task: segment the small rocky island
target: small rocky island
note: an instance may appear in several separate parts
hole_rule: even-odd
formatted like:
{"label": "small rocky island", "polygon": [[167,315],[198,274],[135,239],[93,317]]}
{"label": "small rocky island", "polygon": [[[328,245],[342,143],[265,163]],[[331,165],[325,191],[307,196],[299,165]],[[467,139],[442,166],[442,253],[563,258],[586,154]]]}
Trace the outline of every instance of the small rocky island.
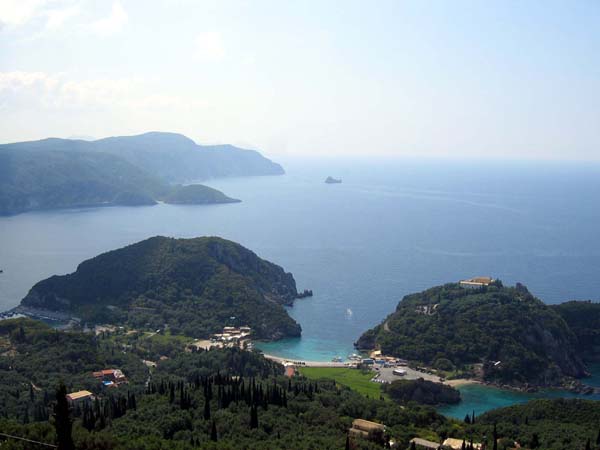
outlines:
{"label": "small rocky island", "polygon": [[337,179],[330,176],[328,176],[325,181],[326,184],[338,184],[342,183],[342,181],[341,179]]}

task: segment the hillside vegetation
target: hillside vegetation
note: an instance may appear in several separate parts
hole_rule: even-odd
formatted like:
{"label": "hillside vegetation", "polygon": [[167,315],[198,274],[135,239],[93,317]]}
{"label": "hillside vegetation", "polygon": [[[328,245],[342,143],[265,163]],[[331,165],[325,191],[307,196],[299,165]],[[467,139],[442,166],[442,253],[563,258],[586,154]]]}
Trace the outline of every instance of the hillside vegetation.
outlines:
{"label": "hillside vegetation", "polygon": [[192,187],[173,186],[173,184],[219,177],[257,175],[275,175],[283,173],[283,169],[255,151],[241,149],[231,146],[199,146],[185,136],[171,133],[147,133],[139,136],[114,137],[93,141],[74,140],[53,138],[41,140],[0,145],[0,215],[15,214],[32,210],[117,205],[137,206],[155,204],[157,200],[181,204],[231,203],[236,201],[213,189],[199,185]]}
{"label": "hillside vegetation", "polygon": [[168,188],[161,180],[145,172],[126,161],[113,155],[100,153],[52,151],[41,154],[25,151],[21,152],[3,151],[0,145],[0,214],[13,214],[36,209],[70,208],[92,206],[103,206],[111,204],[131,204],[135,205],[154,204],[154,199],[167,192]]}
{"label": "hillside vegetation", "polygon": [[511,406],[490,411],[479,417],[474,427],[476,432],[483,434],[487,432],[496,424],[500,450],[513,447],[513,442],[517,442],[525,448],[550,450],[579,449],[584,450],[589,440],[591,449],[600,448],[600,401],[573,399],[558,399],[548,400],[542,399],[531,401],[525,404]]}
{"label": "hillside vegetation", "polygon": [[584,359],[591,361],[600,361],[600,303],[594,303],[590,301],[571,301],[552,306],[561,316],[573,331],[578,340],[578,349]]}
{"label": "hillside vegetation", "polygon": [[[55,373],[63,377],[69,392],[85,388],[90,389],[99,396],[89,407],[81,406],[70,410],[74,420],[73,433],[76,448],[91,450],[173,449],[177,450],[208,449],[344,449],[348,429],[355,417],[378,421],[387,424],[389,436],[406,447],[410,438],[422,432],[432,436],[462,432],[462,423],[438,415],[433,409],[415,405],[405,409],[392,402],[363,396],[349,389],[326,380],[314,381],[301,377],[290,380],[283,377],[283,367],[257,353],[231,349],[196,352],[173,351],[168,359],[159,361],[150,378],[139,359],[139,341],[132,341],[127,348],[119,347],[117,338],[134,336],[96,335],[56,331],[29,320],[11,320],[1,323],[0,336],[4,345],[13,349],[12,355],[1,354],[0,403],[2,410],[0,432],[54,444],[57,440],[52,417],[55,395],[48,387],[57,380]],[[101,389],[90,372],[106,367],[121,366],[130,383],[111,389]],[[2,447],[11,450],[30,450],[31,444],[10,440],[2,443]],[[373,450],[382,447],[364,440],[358,440],[356,449]],[[138,366],[142,367],[143,376],[139,376]]]}
{"label": "hillside vegetation", "polygon": [[121,368],[127,375],[131,383],[141,385],[147,379],[147,369],[135,355],[117,350],[111,345],[101,345],[93,335],[76,332],[59,332],[40,322],[29,319],[0,320],[0,410],[5,417],[13,417],[22,420],[26,417],[32,420],[44,417],[39,411],[45,409],[52,398],[56,387],[61,381],[65,383],[70,392],[85,389],[97,393],[101,390],[99,384],[92,376],[91,372],[114,367]]}
{"label": "hillside vegetation", "polygon": [[22,301],[22,305],[59,311],[66,311],[88,322],[128,323],[139,328],[162,328],[166,323],[173,332],[195,337],[206,337],[230,323],[252,326],[255,337],[269,339],[300,335],[300,326],[290,318],[283,306],[292,304],[297,295],[296,285],[293,276],[276,265],[261,259],[254,253],[238,244],[215,237],[188,239],[175,239],[163,237],[154,237],[118,250],[108,252],[81,263],[73,274],[61,276],[53,276],[36,284]]}
{"label": "hillside vegetation", "polygon": [[585,367],[577,352],[577,338],[556,310],[534,297],[524,286],[505,287],[499,281],[494,285],[475,289],[462,287],[458,284],[448,284],[404,297],[392,314],[386,318],[382,324],[362,335],[356,345],[362,348],[380,348],[384,353],[420,362],[447,370],[473,364],[482,364],[482,375],[485,380],[514,384],[559,385],[565,377],[581,377],[586,375]]}

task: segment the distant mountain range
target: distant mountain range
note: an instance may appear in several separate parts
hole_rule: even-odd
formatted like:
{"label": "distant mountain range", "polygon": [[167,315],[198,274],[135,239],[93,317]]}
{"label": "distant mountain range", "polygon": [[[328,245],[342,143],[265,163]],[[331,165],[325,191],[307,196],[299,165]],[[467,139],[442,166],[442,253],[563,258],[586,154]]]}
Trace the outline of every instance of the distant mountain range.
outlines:
{"label": "distant mountain range", "polygon": [[229,145],[201,146],[181,134],[152,132],[136,136],[112,137],[93,141],[51,138],[41,140],[0,145],[0,214],[14,214],[31,210],[104,205],[139,205],[152,204],[159,200],[169,202],[169,198],[176,198],[175,203],[216,203],[236,201],[211,188],[186,190],[185,195],[179,195],[176,191],[181,188],[174,184],[223,177],[267,175],[279,175],[284,173],[283,168],[255,151],[242,149]]}

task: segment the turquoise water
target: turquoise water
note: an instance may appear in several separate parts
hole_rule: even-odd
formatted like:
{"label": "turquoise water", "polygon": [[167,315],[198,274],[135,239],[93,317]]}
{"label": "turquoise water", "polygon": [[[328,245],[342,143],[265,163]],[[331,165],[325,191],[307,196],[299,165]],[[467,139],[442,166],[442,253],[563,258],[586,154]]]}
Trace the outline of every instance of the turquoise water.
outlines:
{"label": "turquoise water", "polygon": [[265,353],[287,358],[294,360],[321,361],[330,361],[335,357],[339,357],[346,358],[347,356],[357,352],[351,343],[345,346],[341,345],[332,346],[329,342],[315,338],[301,338],[287,339],[276,342],[263,342],[257,343],[256,347]]}
{"label": "turquoise water", "polygon": [[[600,165],[536,163],[480,163],[436,161],[291,161],[283,162],[289,174],[283,176],[217,180],[206,183],[244,202],[237,204],[205,206],[158,205],[150,207],[119,207],[39,212],[0,218],[0,307],[0,311],[15,306],[35,282],[52,275],[73,272],[81,261],[107,251],[156,235],[183,237],[216,235],[237,241],[293,273],[299,289],[312,288],[315,297],[298,300],[289,312],[302,326],[303,338],[264,345],[264,350],[283,356],[313,360],[327,360],[353,352],[352,345],[362,332],[378,323],[395,308],[402,296],[438,284],[476,275],[493,275],[509,283],[524,282],[532,292],[550,304],[572,299],[597,299],[600,291],[600,241],[598,237],[600,185]],[[343,178],[343,184],[326,185],[323,181],[329,175]]]}
{"label": "turquoise water", "polygon": [[[523,393],[505,390],[481,385],[473,384],[459,387],[461,394],[461,402],[456,405],[451,405],[438,408],[438,411],[445,415],[461,419],[474,411],[477,416],[489,410],[510,405],[524,403],[532,399],[547,398],[574,398],[576,397],[588,399],[600,400],[600,394],[588,395],[581,395],[559,390],[548,390],[535,393]],[[600,365],[596,364],[588,366],[594,375],[590,378],[583,380],[587,385],[600,387]]]}

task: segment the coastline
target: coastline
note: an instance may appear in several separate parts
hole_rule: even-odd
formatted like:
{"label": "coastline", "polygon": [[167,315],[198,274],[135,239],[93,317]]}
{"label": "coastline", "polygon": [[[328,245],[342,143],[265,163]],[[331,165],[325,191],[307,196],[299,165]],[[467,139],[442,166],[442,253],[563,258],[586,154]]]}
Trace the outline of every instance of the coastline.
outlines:
{"label": "coastline", "polygon": [[310,361],[294,359],[286,358],[269,354],[263,353],[263,356],[267,359],[277,362],[284,365],[292,365],[304,367],[318,367],[341,368],[347,368],[352,367],[350,363],[337,362],[325,361]]}
{"label": "coastline", "polygon": [[475,379],[461,378],[462,379],[457,379],[447,380],[442,383],[445,384],[454,388],[455,388],[467,385],[476,384],[485,384],[480,381]]}
{"label": "coastline", "polygon": [[70,323],[74,322],[77,323],[82,322],[80,318],[75,317],[68,313],[37,308],[28,307],[21,305],[15,307],[0,313],[0,320],[23,317],[28,317],[34,319],[45,321],[49,321],[65,323]]}

